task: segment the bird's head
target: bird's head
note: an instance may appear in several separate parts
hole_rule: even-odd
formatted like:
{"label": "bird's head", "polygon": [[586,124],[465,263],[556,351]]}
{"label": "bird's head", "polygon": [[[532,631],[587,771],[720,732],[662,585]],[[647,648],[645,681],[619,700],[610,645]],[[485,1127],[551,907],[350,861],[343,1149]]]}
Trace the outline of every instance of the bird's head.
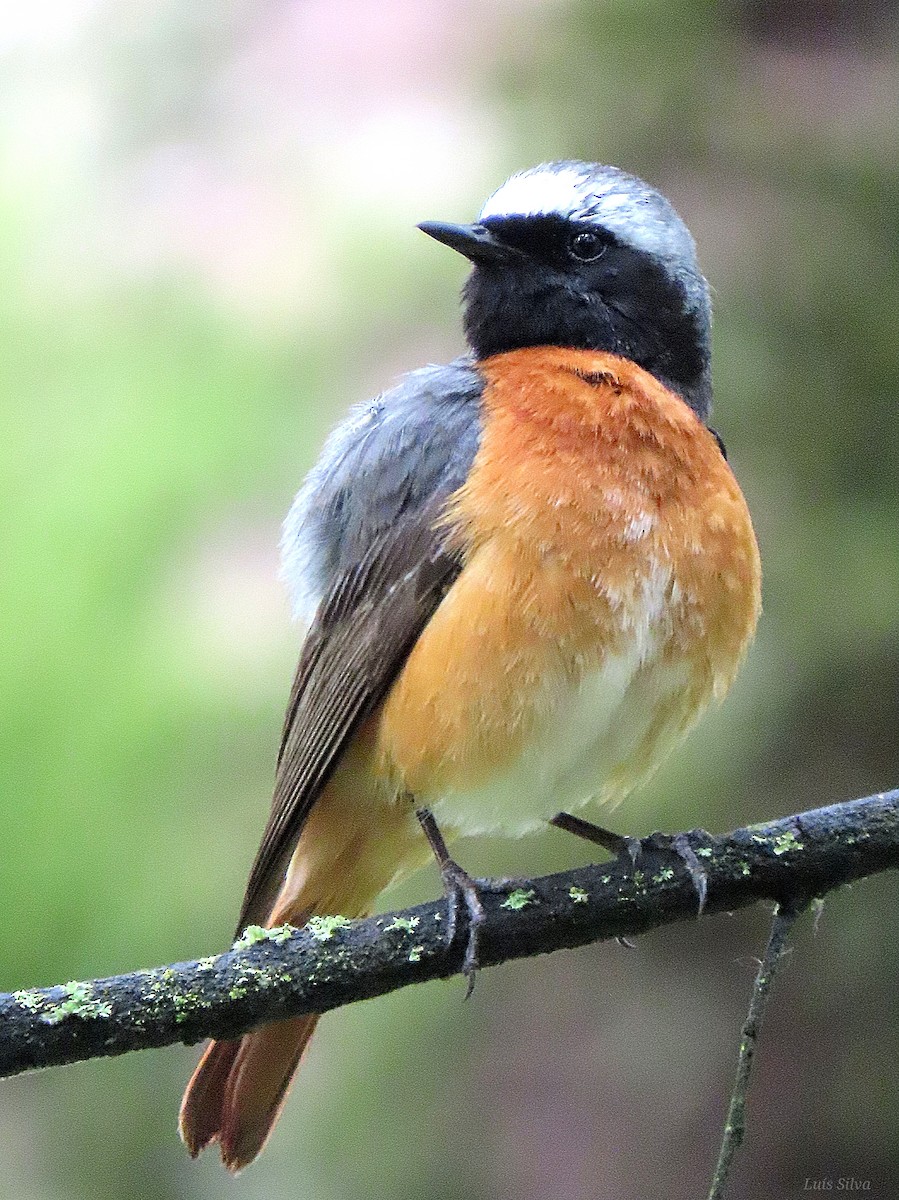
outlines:
{"label": "bird's head", "polygon": [[710,362],[711,313],[708,286],[700,270],[692,236],[667,199],[643,181],[611,166],[568,161],[540,165],[512,176],[487,201],[473,225],[424,222],[418,228],[469,258],[474,266],[464,290],[466,336],[478,359],[526,346],[551,345],[608,351],[636,362],[685,399],[703,420],[707,418],[711,401]]}

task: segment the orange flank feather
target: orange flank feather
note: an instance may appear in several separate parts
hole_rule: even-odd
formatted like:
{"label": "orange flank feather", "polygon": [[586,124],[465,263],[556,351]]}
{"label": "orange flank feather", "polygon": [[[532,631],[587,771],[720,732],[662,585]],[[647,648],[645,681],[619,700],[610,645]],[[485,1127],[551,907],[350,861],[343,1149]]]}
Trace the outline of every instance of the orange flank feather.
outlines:
{"label": "orange flank feather", "polygon": [[[451,500],[446,520],[466,561],[460,576],[421,636],[385,704],[377,736],[384,772],[433,811],[449,832],[526,831],[564,806],[592,798],[615,802],[646,777],[693,723],[711,698],[725,695],[745,652],[760,610],[760,563],[749,510],[714,437],[687,405],[639,366],[607,353],[540,347],[507,352],[478,365],[486,379],[481,444],[466,484]],[[507,802],[522,804],[528,778],[509,786],[510,796],[492,805],[491,781],[543,736],[552,744],[569,734],[584,683],[592,677],[619,709],[597,721],[596,742],[582,747],[585,760],[570,797],[546,794],[543,812],[509,813]],[[527,762],[527,777],[539,777],[546,762]]]}

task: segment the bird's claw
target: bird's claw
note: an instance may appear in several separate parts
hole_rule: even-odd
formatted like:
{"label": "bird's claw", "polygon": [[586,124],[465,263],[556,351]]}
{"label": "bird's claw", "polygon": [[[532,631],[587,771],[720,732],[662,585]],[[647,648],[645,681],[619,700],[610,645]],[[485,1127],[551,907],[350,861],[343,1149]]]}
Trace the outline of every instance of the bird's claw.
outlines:
{"label": "bird's claw", "polygon": [[467,983],[465,999],[469,998],[473,991],[479,965],[479,932],[484,919],[484,909],[480,893],[485,881],[476,881],[451,858],[440,866],[448,908],[447,944],[451,946],[456,940],[463,904],[466,911],[465,931],[467,939],[462,968]]}
{"label": "bird's claw", "polygon": [[708,873],[692,847],[690,834],[680,833],[671,838],[671,848],[685,866],[689,874],[698,899],[698,907],[697,916],[701,915],[705,907],[708,889]]}

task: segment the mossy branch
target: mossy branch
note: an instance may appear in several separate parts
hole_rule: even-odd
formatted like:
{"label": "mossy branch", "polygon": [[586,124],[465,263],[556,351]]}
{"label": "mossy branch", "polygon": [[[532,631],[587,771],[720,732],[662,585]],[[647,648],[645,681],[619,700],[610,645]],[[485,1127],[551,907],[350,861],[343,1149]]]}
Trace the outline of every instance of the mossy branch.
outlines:
{"label": "mossy branch", "polygon": [[[0,995],[0,1075],[180,1042],[193,1043],[208,1037],[232,1038],[262,1023],[310,1012],[322,1012],[414,983],[451,976],[461,970],[466,930],[460,927],[453,945],[446,945],[446,903],[443,899],[399,912],[353,922],[340,918],[318,918],[302,929],[250,930],[230,951],[214,957],[93,981]],[[731,911],[764,899],[791,905],[822,895],[843,884],[899,865],[899,789],[715,836],[696,831],[686,836],[707,872],[708,892],[705,914]],[[666,847],[669,840],[657,835],[644,839],[638,864],[606,863],[538,878],[485,894],[480,947],[482,966],[628,935],[698,916],[696,891],[687,869]]]}

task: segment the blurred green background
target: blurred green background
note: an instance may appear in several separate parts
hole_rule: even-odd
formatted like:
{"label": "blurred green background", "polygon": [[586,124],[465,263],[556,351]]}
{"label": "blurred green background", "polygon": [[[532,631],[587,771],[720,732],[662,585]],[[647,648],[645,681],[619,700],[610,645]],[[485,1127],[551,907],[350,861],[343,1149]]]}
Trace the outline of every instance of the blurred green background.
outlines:
{"label": "blurred green background", "polygon": [[[3,814],[1,988],[83,979],[224,949],[268,805],[275,745],[298,643],[277,576],[278,524],[328,428],[345,408],[423,361],[443,361],[460,349],[457,293],[465,268],[413,229],[422,218],[468,219],[511,170],[566,155],[619,163],[667,191],[695,233],[716,297],[716,420],[755,516],[767,576],[759,637],[732,695],[652,784],[614,816],[619,829],[726,827],[899,784],[899,462],[899,188],[899,87],[896,4],[882,2],[593,0],[222,0],[214,5],[37,0],[5,13],[0,34],[0,780]],[[182,1046],[20,1078],[0,1084],[1,1200],[273,1198],[300,1200],[637,1200],[704,1196],[730,1086],[741,1020],[768,915],[761,909],[647,935],[634,953],[609,945],[485,972],[467,1005],[459,981],[415,988],[326,1018],[267,1154],[234,1182],[211,1154],[189,1163],[175,1135],[176,1105],[197,1053]],[[817,931],[799,930],[766,1033],[732,1200],[794,1198],[809,1179],[857,1178],[877,1197],[898,1195],[895,879],[884,877],[831,897]],[[461,845],[461,860],[475,872],[528,874],[586,861],[585,848],[551,830],[532,842]],[[390,906],[437,894],[431,871],[386,899]]]}

